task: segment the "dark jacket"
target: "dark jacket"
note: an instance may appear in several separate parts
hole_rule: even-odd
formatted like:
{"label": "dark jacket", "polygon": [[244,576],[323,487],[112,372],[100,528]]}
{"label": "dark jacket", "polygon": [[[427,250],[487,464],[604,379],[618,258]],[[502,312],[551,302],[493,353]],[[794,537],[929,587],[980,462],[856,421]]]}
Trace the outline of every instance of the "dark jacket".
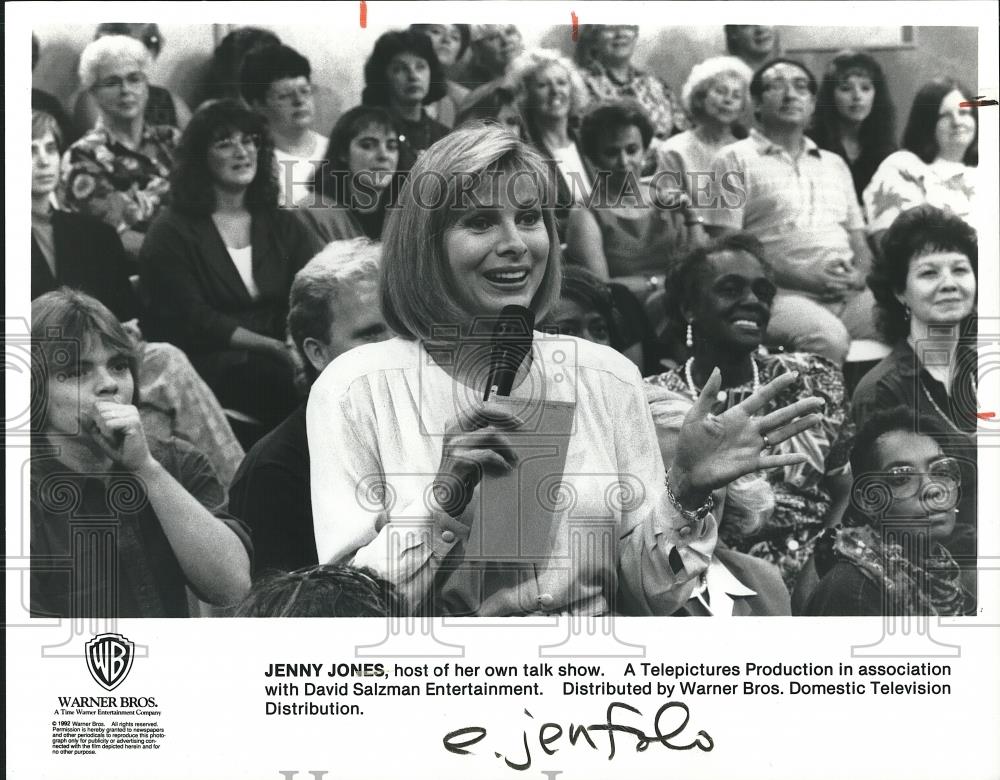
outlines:
{"label": "dark jacket", "polygon": [[52,214],[52,223],[55,253],[56,275],[53,275],[34,237],[31,243],[31,299],[62,286],[68,286],[82,291],[96,298],[109,308],[119,320],[125,321],[140,316],[139,302],[130,282],[130,274],[137,270],[127,258],[118,234],[104,222],[86,215],[54,210]]}
{"label": "dark jacket", "polygon": [[143,331],[150,340],[170,341],[194,356],[230,349],[231,335],[238,326],[272,338],[284,339],[289,291],[294,274],[321,248],[299,220],[286,210],[254,213],[251,231],[253,276],[261,295],[256,301],[251,298],[210,216],[189,216],[172,209],[158,217],[150,227],[139,256],[142,284],[149,301],[149,312],[143,323]]}

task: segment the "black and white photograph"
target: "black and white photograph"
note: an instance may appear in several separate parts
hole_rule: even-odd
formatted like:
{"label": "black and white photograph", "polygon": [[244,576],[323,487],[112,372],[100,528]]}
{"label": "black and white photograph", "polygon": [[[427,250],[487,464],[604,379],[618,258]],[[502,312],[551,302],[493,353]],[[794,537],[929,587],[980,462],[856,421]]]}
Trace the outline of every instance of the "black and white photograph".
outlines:
{"label": "black and white photograph", "polygon": [[[6,4],[6,671],[9,778],[496,778],[721,777],[996,778],[1000,772],[1000,529],[995,522],[1000,349],[997,5],[980,2],[763,3],[361,2]],[[30,211],[22,201],[30,139]]]}

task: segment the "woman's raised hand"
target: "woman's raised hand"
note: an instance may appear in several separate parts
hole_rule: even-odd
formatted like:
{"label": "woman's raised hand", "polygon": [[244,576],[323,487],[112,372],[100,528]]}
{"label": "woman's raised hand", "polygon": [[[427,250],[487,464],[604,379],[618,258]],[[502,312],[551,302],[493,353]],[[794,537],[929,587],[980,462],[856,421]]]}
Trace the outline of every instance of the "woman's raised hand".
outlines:
{"label": "woman's raised hand", "polygon": [[672,488],[684,506],[694,508],[701,505],[712,490],[723,487],[737,478],[749,473],[797,464],[806,461],[803,453],[771,454],[771,448],[820,422],[824,401],[818,397],[805,398],[761,417],[753,416],[798,379],[798,373],[784,373],[763,386],[739,404],[719,415],[712,415],[711,410],[721,385],[721,373],[715,369],[685,419],[679,434],[674,460],[670,467]]}
{"label": "woman's raised hand", "polygon": [[433,488],[435,499],[441,508],[456,519],[466,508],[472,497],[473,490],[485,473],[503,474],[516,466],[517,456],[507,432],[515,430],[523,425],[523,421],[504,407],[494,402],[481,402],[451,419],[446,427],[441,460]]}

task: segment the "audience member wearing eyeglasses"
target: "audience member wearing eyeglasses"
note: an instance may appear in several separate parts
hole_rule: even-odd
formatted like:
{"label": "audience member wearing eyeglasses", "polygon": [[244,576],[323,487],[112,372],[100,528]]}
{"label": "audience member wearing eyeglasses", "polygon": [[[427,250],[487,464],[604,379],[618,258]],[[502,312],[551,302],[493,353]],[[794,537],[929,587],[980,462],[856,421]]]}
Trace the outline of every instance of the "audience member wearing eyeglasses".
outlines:
{"label": "audience member wearing eyeglasses", "polygon": [[[758,126],[745,139],[723,148],[712,161],[713,204],[703,215],[714,232],[745,230],[760,239],[773,266],[778,293],[774,302],[768,337],[768,343],[823,356],[841,365],[853,339],[877,338],[872,317],[873,301],[863,282],[872,261],[850,171],[841,156],[820,149],[805,133],[816,105],[817,81],[805,65],[795,60],[778,59],[764,65],[754,74],[749,87]],[[739,193],[727,192],[725,184],[734,178],[743,183]]]}
{"label": "audience member wearing eyeglasses", "polygon": [[100,110],[97,123],[69,148],[63,160],[59,196],[64,208],[100,218],[119,232],[124,246],[132,257],[137,255],[150,222],[169,201],[170,176],[179,135],[177,127],[147,124],[144,114],[149,95],[148,72],[153,58],[140,41],[127,36],[112,35],[99,38],[85,48],[80,58],[79,75],[82,87],[94,97]]}
{"label": "audience member wearing eyeglasses", "polygon": [[[901,213],[888,230],[868,281],[875,296],[879,326],[884,339],[894,350],[860,380],[852,398],[852,414],[859,425],[875,411],[898,405],[906,406],[913,414],[937,418],[948,434],[939,441],[947,453],[961,459],[964,486],[958,504],[960,532],[976,528],[976,457],[978,367],[976,313],[978,265],[978,245],[975,231],[958,216],[926,205]],[[968,547],[955,541],[955,549]]]}
{"label": "audience member wearing eyeglasses", "polygon": [[[169,125],[183,130],[190,118],[191,112],[184,100],[167,88],[149,83],[149,95],[144,112],[145,120],[152,125]],[[96,29],[95,40],[105,36],[114,35],[129,36],[141,42],[147,49],[153,61],[158,58],[165,43],[165,39],[156,23],[101,23]],[[99,115],[99,108],[91,92],[84,90],[78,94],[74,108],[74,116],[79,127],[86,128],[93,126]]]}
{"label": "audience member wearing eyeglasses", "polygon": [[820,580],[803,610],[806,616],[835,616],[922,615],[957,616],[975,614],[975,597],[968,586],[975,572],[964,572],[944,544],[956,526],[956,505],[962,477],[958,461],[945,455],[934,436],[947,433],[939,420],[915,417],[912,409],[897,407],[877,412],[867,419],[857,435],[850,458],[854,479],[852,499],[841,527],[827,530],[816,545],[815,561]]}
{"label": "audience member wearing eyeglasses", "polygon": [[315,89],[311,81],[311,67],[309,61],[297,51],[285,45],[272,45],[253,50],[244,57],[240,75],[242,95],[252,109],[266,118],[274,145],[274,155],[278,165],[278,181],[280,189],[280,204],[286,206],[293,205],[307,195],[309,182],[313,180],[316,164],[323,159],[327,148],[327,138],[314,130],[315,118]]}
{"label": "audience member wearing eyeglasses", "polygon": [[224,406],[249,414],[271,429],[285,418],[298,403],[293,384],[295,362],[284,340],[289,289],[294,275],[320,247],[291,211],[279,209],[271,143],[264,118],[234,100],[208,102],[195,113],[181,141],[173,183],[176,196],[172,208],[153,224],[140,258],[143,286],[150,301],[144,327],[150,337],[170,341],[184,349]]}

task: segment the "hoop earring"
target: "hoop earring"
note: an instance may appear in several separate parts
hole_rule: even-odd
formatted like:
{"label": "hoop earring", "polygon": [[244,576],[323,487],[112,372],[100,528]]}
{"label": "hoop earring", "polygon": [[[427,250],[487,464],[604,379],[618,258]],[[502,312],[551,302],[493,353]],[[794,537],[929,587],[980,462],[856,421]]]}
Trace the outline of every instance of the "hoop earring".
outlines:
{"label": "hoop earring", "polygon": [[694,342],[693,339],[693,328],[691,323],[689,322],[687,326],[686,335],[686,346],[689,348],[693,347]]}

